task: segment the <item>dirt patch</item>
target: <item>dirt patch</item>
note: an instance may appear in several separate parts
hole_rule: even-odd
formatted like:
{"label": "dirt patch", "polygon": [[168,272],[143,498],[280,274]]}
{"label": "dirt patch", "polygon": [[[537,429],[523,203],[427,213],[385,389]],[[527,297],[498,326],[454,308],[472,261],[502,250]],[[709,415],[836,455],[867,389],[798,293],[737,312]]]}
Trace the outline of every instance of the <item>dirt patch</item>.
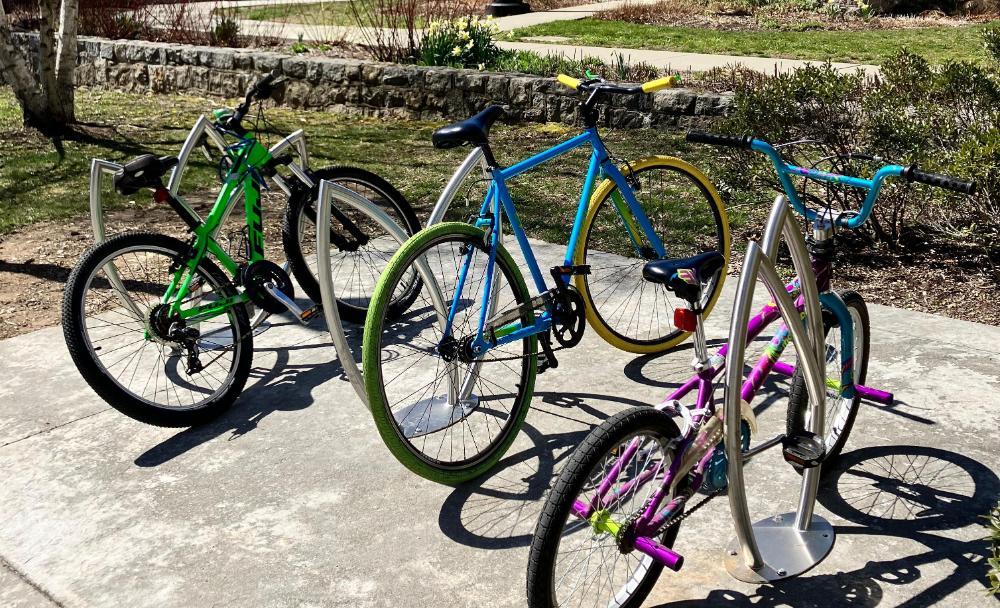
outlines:
{"label": "dirt patch", "polygon": [[[960,319],[1000,326],[1000,274],[964,252],[927,251],[909,254],[898,260],[881,264],[873,260],[891,260],[889,255],[851,257],[844,246],[838,258],[835,282],[838,289],[855,289],[871,302]],[[89,217],[84,216],[65,221],[38,223],[5,235],[0,242],[0,340],[60,323],[63,292],[66,281],[73,267],[93,241]],[[186,230],[169,208],[135,203],[126,208],[107,213],[108,232],[126,230],[153,230],[184,239]],[[282,210],[278,205],[265,206],[265,231],[271,254],[280,260],[280,225]],[[188,197],[196,211],[205,212],[210,206],[209,196]],[[232,245],[236,245],[238,234],[233,228],[228,234]],[[736,242],[744,242],[749,235],[733,235]],[[229,224],[237,227],[241,220],[234,215]],[[731,267],[738,269],[740,262],[737,256]]]}
{"label": "dirt patch", "polygon": [[[68,220],[39,222],[0,237],[0,340],[61,323],[62,293],[70,273],[85,251],[95,243],[89,215]],[[105,215],[108,234],[129,230],[146,230],[164,233],[183,240],[188,238],[187,230],[170,207],[149,204],[131,203],[127,208],[111,211]],[[270,256],[280,262],[283,258],[279,233],[284,208],[264,202],[264,229]],[[228,224],[229,230],[222,231],[231,252],[238,246],[241,217],[235,211]],[[210,195],[187,196],[188,203],[203,216],[211,207]]]}

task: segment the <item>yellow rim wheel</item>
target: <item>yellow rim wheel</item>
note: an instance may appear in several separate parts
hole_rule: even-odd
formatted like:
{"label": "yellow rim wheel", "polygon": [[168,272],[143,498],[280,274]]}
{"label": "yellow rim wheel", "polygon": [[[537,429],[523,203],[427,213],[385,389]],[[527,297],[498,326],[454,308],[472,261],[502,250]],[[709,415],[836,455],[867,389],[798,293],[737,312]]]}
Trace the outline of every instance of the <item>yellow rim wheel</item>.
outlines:
{"label": "yellow rim wheel", "polygon": [[[635,353],[653,353],[667,350],[686,340],[689,334],[673,327],[673,311],[682,302],[662,286],[650,283],[642,278],[642,269],[646,262],[657,258],[642,230],[631,216],[615,183],[607,178],[595,190],[574,255],[575,264],[590,264],[592,274],[576,276],[576,284],[585,300],[588,323],[605,341],[619,349]],[[636,197],[670,258],[686,257],[711,250],[722,251],[729,261],[731,241],[727,214],[716,189],[702,172],[692,165],[675,157],[653,156],[620,168],[626,178],[633,176],[637,182]],[[725,277],[724,272],[707,287],[703,303],[706,317],[711,311],[721,293]]]}

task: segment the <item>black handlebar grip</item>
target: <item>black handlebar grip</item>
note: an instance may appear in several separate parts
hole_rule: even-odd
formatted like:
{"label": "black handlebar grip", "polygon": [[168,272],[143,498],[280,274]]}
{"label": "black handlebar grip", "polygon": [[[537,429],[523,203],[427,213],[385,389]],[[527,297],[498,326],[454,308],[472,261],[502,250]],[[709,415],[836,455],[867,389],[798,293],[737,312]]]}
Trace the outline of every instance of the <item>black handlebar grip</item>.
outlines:
{"label": "black handlebar grip", "polygon": [[692,131],[687,133],[686,138],[687,142],[731,147],[745,149],[752,149],[753,137],[747,136],[731,136]]}
{"label": "black handlebar grip", "polygon": [[977,188],[977,183],[974,181],[969,182],[960,180],[947,176],[930,173],[926,173],[918,170],[915,165],[911,165],[904,170],[902,176],[910,182],[916,182],[941,188],[964,194],[970,195],[974,194]]}

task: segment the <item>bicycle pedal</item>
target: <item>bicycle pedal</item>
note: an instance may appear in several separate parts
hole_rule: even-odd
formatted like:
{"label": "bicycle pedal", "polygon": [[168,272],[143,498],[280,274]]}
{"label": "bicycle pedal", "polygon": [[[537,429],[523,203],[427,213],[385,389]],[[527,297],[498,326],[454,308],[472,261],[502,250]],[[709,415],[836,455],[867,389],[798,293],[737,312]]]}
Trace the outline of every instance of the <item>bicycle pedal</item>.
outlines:
{"label": "bicycle pedal", "polygon": [[558,362],[553,355],[551,359],[544,353],[540,353],[538,356],[538,361],[537,374],[542,374],[549,369],[558,368]]}
{"label": "bicycle pedal", "polygon": [[787,435],[782,439],[783,457],[788,462],[803,468],[812,468],[820,465],[824,459],[826,454],[824,442],[816,434],[806,431],[800,431],[792,435]]}
{"label": "bicycle pedal", "polygon": [[301,315],[298,316],[298,320],[304,325],[307,325],[313,320],[320,315],[322,309],[321,305],[316,304],[309,308],[302,311]]}
{"label": "bicycle pedal", "polygon": [[563,276],[591,275],[591,265],[562,265],[553,267],[550,270],[553,277],[557,279]]}

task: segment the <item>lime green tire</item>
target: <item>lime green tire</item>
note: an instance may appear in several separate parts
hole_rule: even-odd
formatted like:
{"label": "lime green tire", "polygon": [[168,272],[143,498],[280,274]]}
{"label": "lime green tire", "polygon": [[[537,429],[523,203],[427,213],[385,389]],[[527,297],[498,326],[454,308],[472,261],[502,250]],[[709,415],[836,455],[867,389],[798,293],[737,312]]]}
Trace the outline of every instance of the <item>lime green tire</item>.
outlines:
{"label": "lime green tire", "polygon": [[[362,363],[367,398],[376,427],[389,450],[404,466],[422,477],[442,484],[456,484],[478,477],[496,465],[513,443],[528,411],[537,371],[537,339],[534,335],[490,350],[477,360],[454,355],[463,338],[474,336],[482,307],[482,291],[489,254],[482,230],[465,223],[442,223],[425,229],[410,238],[393,256],[375,287],[364,329]],[[523,278],[507,249],[498,248],[494,273],[496,304],[487,317],[531,300]],[[413,305],[399,319],[386,315],[396,290],[405,288],[406,277],[412,277],[421,262],[435,281],[424,280]],[[458,289],[458,278],[467,258],[469,263],[453,323],[452,340],[443,340],[443,325],[430,290],[438,288],[440,313],[446,315]],[[448,405],[449,386],[471,385],[471,396],[460,409]],[[520,321],[525,327],[534,323],[534,312],[522,311]],[[442,356],[437,346],[450,343]]]}
{"label": "lime green tire", "polygon": [[[606,342],[623,351],[641,354],[663,352],[685,341],[689,334],[673,327],[673,311],[684,303],[662,286],[647,282],[642,275],[643,266],[655,256],[648,240],[636,223],[631,230],[639,236],[642,253],[637,253],[636,244],[626,227],[620,208],[632,219],[617,185],[610,179],[601,183],[593,196],[574,255],[575,264],[591,266],[591,274],[576,276],[576,284],[584,298],[588,323]],[[731,244],[728,216],[716,190],[706,176],[694,166],[680,159],[667,156],[653,156],[622,167],[623,175],[634,177],[636,197],[670,258],[682,258],[713,250],[721,252],[729,260]],[[721,293],[725,277],[723,272],[705,288],[702,305],[707,317]]]}

